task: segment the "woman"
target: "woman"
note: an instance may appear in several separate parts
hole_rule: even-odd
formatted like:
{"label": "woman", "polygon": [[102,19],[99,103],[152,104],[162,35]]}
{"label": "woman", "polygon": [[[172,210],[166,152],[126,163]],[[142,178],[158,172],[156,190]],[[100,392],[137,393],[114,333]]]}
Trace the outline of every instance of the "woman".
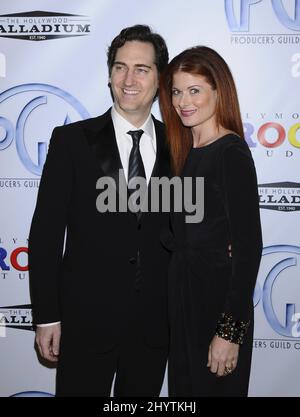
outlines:
{"label": "woman", "polygon": [[[204,177],[204,217],[201,223],[186,223],[186,212],[171,214],[172,237],[168,244],[173,253],[169,271],[169,303],[171,338],[169,365],[169,388],[171,396],[247,396],[251,361],[253,334],[253,293],[260,261],[262,247],[256,173],[251,153],[244,139],[243,130],[236,89],[230,70],[221,56],[208,47],[199,46],[184,51],[171,61],[160,82],[160,101],[162,113],[166,126],[174,173],[183,177]],[[231,246],[232,255],[227,249]]]}

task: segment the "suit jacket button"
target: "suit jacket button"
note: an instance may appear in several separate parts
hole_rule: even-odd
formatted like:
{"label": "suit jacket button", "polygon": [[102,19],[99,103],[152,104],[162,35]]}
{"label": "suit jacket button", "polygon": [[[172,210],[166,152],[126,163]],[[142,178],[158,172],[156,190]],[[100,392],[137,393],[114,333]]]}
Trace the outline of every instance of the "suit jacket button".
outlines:
{"label": "suit jacket button", "polygon": [[136,258],[135,257],[131,257],[129,260],[129,261],[131,264],[135,264],[136,262]]}

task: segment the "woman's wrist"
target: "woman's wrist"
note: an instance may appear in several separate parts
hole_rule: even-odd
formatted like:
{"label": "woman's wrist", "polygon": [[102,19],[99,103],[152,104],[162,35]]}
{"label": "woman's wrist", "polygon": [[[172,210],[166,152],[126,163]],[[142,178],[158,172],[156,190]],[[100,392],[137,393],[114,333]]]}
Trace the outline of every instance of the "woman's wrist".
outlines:
{"label": "woman's wrist", "polygon": [[232,343],[242,345],[249,326],[251,321],[243,321],[234,319],[230,314],[226,313],[222,313],[221,317],[217,324],[216,331],[216,335]]}

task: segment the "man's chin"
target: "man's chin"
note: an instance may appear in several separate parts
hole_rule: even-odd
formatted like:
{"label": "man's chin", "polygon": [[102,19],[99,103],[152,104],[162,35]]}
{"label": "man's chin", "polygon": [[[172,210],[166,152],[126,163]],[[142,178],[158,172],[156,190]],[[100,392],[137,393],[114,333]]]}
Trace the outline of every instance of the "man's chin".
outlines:
{"label": "man's chin", "polygon": [[125,106],[120,107],[120,110],[125,113],[133,113],[141,111],[141,108],[139,106],[135,105],[125,105],[127,106],[123,105]]}

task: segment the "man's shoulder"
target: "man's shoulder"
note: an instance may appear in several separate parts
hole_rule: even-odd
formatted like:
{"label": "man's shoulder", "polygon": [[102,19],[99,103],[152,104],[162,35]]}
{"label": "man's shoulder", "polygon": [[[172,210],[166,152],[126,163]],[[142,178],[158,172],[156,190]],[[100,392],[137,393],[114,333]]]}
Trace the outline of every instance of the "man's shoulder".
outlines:
{"label": "man's shoulder", "polygon": [[162,134],[165,135],[165,127],[164,122],[163,124],[160,120],[156,119],[152,114],[152,119],[154,123],[155,127],[156,130]]}
{"label": "man's shoulder", "polygon": [[152,120],[154,121],[155,125],[160,126],[158,127],[164,128],[164,126],[165,126],[163,122],[158,119],[152,114],[151,117],[152,115]]}
{"label": "man's shoulder", "polygon": [[110,109],[103,114],[99,116],[73,122],[66,125],[58,126],[57,125],[56,130],[65,133],[73,133],[78,132],[84,130],[97,130],[101,128],[111,117]]}

